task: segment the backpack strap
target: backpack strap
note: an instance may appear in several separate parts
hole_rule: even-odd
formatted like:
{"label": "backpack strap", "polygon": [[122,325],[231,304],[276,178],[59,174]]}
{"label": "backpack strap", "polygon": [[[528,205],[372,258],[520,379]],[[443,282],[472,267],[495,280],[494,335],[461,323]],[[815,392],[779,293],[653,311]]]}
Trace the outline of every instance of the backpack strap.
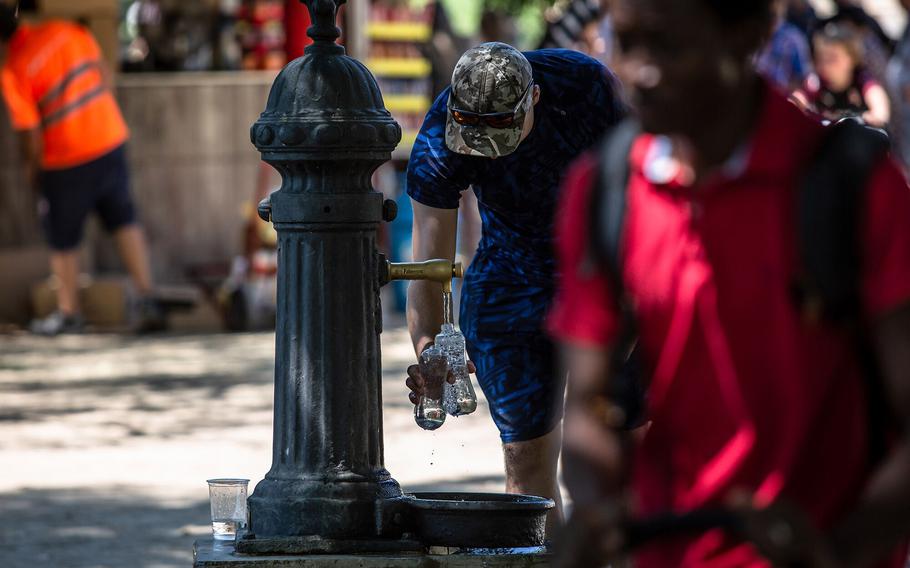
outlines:
{"label": "backpack strap", "polygon": [[859,276],[861,269],[860,211],[864,209],[864,193],[874,168],[886,155],[890,145],[886,134],[847,118],[830,127],[813,162],[807,171],[797,196],[797,238],[802,272],[796,284],[797,302],[808,322],[828,321],[832,323],[843,323],[857,319],[860,313],[860,287]]}
{"label": "backpack strap", "polygon": [[643,425],[646,419],[644,377],[636,343],[637,339],[637,328],[633,312],[625,296],[625,288],[622,280],[620,248],[626,216],[627,202],[627,187],[630,175],[629,156],[633,144],[640,132],[640,128],[634,120],[626,119],[611,129],[597,152],[598,165],[589,209],[588,260],[597,268],[606,273],[617,299],[621,321],[621,331],[613,351],[611,391],[606,395],[625,412],[625,429],[631,429]]}
{"label": "backpack strap", "polygon": [[627,209],[627,187],[630,175],[629,156],[633,144],[641,131],[640,126],[632,119],[625,119],[610,130],[597,152],[598,164],[597,176],[590,209],[591,219],[589,234],[591,255],[596,265],[605,268],[617,298],[624,297],[624,287],[622,282],[620,250]]}

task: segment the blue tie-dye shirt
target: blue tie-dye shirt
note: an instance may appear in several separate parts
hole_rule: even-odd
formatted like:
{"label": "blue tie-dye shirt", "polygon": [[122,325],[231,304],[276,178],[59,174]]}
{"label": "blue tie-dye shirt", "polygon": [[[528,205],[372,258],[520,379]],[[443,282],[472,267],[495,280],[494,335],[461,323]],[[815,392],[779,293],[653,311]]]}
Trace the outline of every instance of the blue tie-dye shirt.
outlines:
{"label": "blue tie-dye shirt", "polygon": [[[547,49],[524,53],[532,67],[535,84],[540,87],[540,99],[534,110],[534,127],[514,153],[498,159],[461,155],[448,150],[444,138],[449,87],[439,95],[427,115],[411,153],[407,176],[407,192],[414,200],[431,207],[449,209],[458,208],[461,192],[471,187],[477,195],[483,228],[479,249],[466,277],[464,295],[474,297],[474,308],[498,304],[494,296],[508,288],[522,288],[534,298],[529,304],[512,295],[515,301],[514,310],[507,299],[500,307],[540,322],[546,307],[553,286],[554,262],[552,239],[553,222],[562,175],[571,162],[600,139],[608,127],[622,118],[624,110],[615,78],[601,63],[579,52],[560,49]],[[462,325],[471,327],[478,322],[466,322],[463,296]]]}

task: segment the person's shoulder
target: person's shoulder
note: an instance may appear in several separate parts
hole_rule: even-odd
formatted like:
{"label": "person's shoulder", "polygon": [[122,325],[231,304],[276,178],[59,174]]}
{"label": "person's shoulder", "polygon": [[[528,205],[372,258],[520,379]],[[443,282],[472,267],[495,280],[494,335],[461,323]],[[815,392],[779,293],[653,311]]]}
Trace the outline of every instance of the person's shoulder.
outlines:
{"label": "person's shoulder", "polygon": [[439,111],[440,109],[444,110],[447,106],[449,95],[451,91],[451,86],[449,85],[444,88],[435,98],[431,104],[429,109],[428,114],[432,114]]}
{"label": "person's shoulder", "polygon": [[582,52],[575,50],[563,48],[544,48],[523,52],[524,56],[531,62],[543,60],[574,62],[600,65],[599,61],[588,55]]}
{"label": "person's shoulder", "polygon": [[[581,52],[565,49],[543,49],[525,53],[534,70],[534,82],[569,99],[579,99],[588,100],[595,96],[600,97],[606,92],[609,96],[613,96],[617,82],[611,72],[599,61]],[[594,84],[606,85],[607,89],[592,88]]]}
{"label": "person's shoulder", "polygon": [[446,87],[435,99],[431,105],[425,117],[421,130],[421,135],[428,136],[440,137],[444,135],[444,131],[447,114],[447,107],[451,87]]}
{"label": "person's shoulder", "polygon": [[74,22],[61,19],[52,19],[35,25],[32,29],[32,36],[43,36],[49,34],[56,34],[60,33],[73,34],[82,33],[84,27]]}
{"label": "person's shoulder", "polygon": [[824,135],[825,129],[819,117],[802,109],[789,99],[785,93],[765,80],[764,85],[763,100],[749,144],[751,150],[750,169],[764,170],[769,169],[789,176],[805,170],[814,160],[818,147]]}
{"label": "person's shoulder", "polygon": [[28,23],[20,25],[11,38],[9,42],[9,48],[4,63],[4,68],[11,72],[16,73],[24,70],[31,58],[32,51],[37,47],[43,44],[39,37],[39,32],[43,29],[46,24],[41,23],[37,24]]}
{"label": "person's shoulder", "polygon": [[52,19],[43,22],[21,26],[17,33],[18,37],[14,36],[13,43],[17,45],[16,52],[29,56],[34,49],[44,49],[50,43],[57,45],[65,45],[74,38],[89,33],[83,27],[76,23],[65,20]]}
{"label": "person's shoulder", "polygon": [[[409,162],[409,169],[416,168],[418,164],[457,163],[464,168],[469,161],[464,159],[469,157],[454,152],[449,149],[445,140],[445,133],[448,115],[447,105],[451,88],[447,86],[436,98],[428,111],[414,144]],[[429,168],[435,171],[435,166]]]}
{"label": "person's shoulder", "polygon": [[565,70],[565,66],[586,67],[593,69],[603,69],[604,65],[599,61],[588,55],[578,51],[560,48],[553,48],[551,49],[541,49],[525,52],[523,53],[533,68],[537,67],[558,68]]}

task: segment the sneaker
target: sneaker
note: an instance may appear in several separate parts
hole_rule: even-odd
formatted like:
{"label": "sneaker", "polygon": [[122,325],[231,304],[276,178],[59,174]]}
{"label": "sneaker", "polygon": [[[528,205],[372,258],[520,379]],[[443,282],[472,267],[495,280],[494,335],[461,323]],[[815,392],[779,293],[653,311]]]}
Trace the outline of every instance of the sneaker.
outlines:
{"label": "sneaker", "polygon": [[80,314],[67,315],[60,311],[56,311],[44,318],[36,319],[31,322],[29,327],[31,332],[38,335],[51,336],[55,336],[61,334],[66,334],[83,333],[85,326],[84,320]]}
{"label": "sneaker", "polygon": [[138,305],[137,316],[137,323],[135,331],[140,334],[151,333],[167,330],[168,325],[166,312],[161,302],[154,298],[146,297],[141,299]]}

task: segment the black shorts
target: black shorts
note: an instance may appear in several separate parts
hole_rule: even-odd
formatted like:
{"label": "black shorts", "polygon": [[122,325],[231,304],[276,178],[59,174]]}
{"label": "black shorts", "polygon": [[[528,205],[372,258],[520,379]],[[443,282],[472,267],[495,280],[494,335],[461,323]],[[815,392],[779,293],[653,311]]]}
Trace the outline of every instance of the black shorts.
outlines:
{"label": "black shorts", "polygon": [[39,183],[46,206],[42,208],[41,219],[50,247],[55,250],[62,251],[75,249],[81,242],[85,221],[90,212],[97,211],[105,229],[111,232],[135,222],[136,218],[135,210],[129,191],[129,172],[124,145],[114,150],[90,162],[72,168],[41,171]]}
{"label": "black shorts", "polygon": [[[462,289],[460,324],[465,337],[468,355],[477,367],[477,380],[489,404],[489,408],[503,443],[524,442],[546,435],[558,426],[562,417],[565,386],[564,376],[558,372],[555,346],[543,329],[545,317],[553,296],[552,287],[527,283],[519,286],[505,284],[502,279],[487,279],[475,272],[468,272]],[[472,266],[481,266],[484,261],[483,253],[479,253]]]}

